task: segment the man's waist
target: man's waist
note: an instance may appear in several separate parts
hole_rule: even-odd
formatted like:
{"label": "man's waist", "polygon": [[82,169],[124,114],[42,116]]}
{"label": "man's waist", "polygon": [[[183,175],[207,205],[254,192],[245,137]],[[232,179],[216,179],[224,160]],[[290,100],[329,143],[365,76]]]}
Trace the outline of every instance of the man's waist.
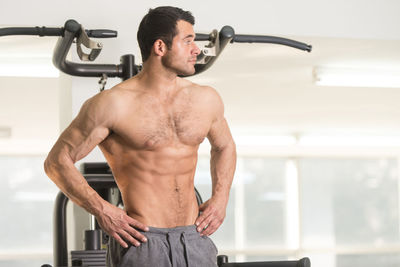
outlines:
{"label": "man's waist", "polygon": [[155,234],[167,235],[168,234],[181,234],[183,233],[189,235],[199,235],[194,224],[190,224],[190,225],[183,226],[179,226],[166,228],[149,226],[149,231],[143,232],[145,231],[139,230],[138,231],[148,234],[148,233]]}
{"label": "man's waist", "polygon": [[192,207],[188,207],[187,209],[177,210],[173,209],[165,208],[150,210],[143,210],[139,211],[132,209],[126,209],[127,214],[134,219],[148,226],[159,228],[174,228],[176,227],[194,225],[194,223],[199,214],[199,209],[196,202]]}

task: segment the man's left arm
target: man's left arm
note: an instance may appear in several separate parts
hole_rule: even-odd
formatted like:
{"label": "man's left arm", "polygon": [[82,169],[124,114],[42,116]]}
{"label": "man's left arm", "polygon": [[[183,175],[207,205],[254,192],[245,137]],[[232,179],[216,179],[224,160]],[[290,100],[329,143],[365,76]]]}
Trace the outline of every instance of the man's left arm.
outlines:
{"label": "man's left arm", "polygon": [[212,197],[200,206],[201,215],[197,218],[195,223],[197,227],[198,232],[201,232],[201,235],[211,235],[218,229],[224,220],[226,213],[226,209],[228,202],[230,190],[236,166],[236,147],[226,120],[224,116],[224,108],[223,103],[219,95],[212,88],[213,94],[212,101],[210,101],[213,105],[214,118],[207,136],[211,145],[211,158],[210,167],[212,179]]}

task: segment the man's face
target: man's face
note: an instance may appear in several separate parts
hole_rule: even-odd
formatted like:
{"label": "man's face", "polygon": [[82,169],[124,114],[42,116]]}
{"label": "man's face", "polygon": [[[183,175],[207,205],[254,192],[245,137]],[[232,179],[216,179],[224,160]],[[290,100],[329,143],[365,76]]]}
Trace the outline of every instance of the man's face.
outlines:
{"label": "man's face", "polygon": [[197,56],[201,53],[194,41],[195,35],[193,28],[191,24],[183,20],[179,20],[176,26],[177,31],[177,35],[173,39],[172,46],[163,57],[162,60],[164,66],[173,70],[179,75],[191,75],[195,73],[194,65],[195,65]]}

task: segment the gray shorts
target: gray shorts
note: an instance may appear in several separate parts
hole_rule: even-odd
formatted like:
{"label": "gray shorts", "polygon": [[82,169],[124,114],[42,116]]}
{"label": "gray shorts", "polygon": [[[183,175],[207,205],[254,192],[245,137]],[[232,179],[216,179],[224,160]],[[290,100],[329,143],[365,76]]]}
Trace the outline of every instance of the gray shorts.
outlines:
{"label": "gray shorts", "polygon": [[107,266],[112,267],[179,267],[217,267],[217,248],[211,239],[206,236],[200,236],[194,224],[189,226],[183,226],[172,228],[158,228],[150,227],[148,232],[141,232],[147,237],[148,241],[142,244],[138,247],[131,245],[126,249],[121,246],[114,238],[110,238],[107,253]]}

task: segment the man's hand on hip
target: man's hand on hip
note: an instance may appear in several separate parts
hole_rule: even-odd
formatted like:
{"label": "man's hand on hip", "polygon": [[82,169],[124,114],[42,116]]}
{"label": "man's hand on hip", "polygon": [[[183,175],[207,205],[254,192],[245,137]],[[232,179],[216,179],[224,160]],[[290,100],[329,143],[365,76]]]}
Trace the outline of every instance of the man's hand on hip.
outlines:
{"label": "man's hand on hip", "polygon": [[226,210],[227,202],[223,199],[218,199],[212,197],[204,203],[199,206],[199,210],[203,213],[197,218],[195,223],[197,227],[197,231],[204,235],[208,236],[214,233],[220,226],[224,220],[226,214]]}
{"label": "man's hand on hip", "polygon": [[128,246],[127,242],[128,242],[135,246],[139,246],[141,243],[139,242],[148,242],[145,236],[135,229],[140,229],[144,231],[149,231],[148,227],[127,215],[125,211],[109,203],[107,203],[102,214],[96,216],[97,220],[102,228],[109,236],[113,237],[116,241],[120,243],[122,247],[127,248]]}

